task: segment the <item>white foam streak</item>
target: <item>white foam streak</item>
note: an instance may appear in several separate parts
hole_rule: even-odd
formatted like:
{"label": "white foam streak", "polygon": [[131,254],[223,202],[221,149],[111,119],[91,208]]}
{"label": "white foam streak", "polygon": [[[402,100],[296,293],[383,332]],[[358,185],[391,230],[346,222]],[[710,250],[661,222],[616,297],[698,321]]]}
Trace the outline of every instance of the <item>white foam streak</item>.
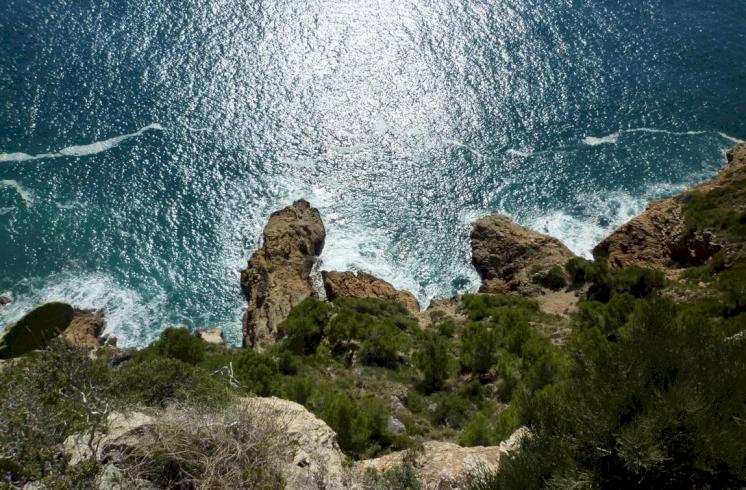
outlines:
{"label": "white foam streak", "polygon": [[158,123],[153,123],[133,133],[118,136],[105,140],[83,145],[75,145],[64,148],[54,153],[45,153],[36,155],[32,155],[25,153],[0,153],[0,162],[20,162],[32,160],[46,159],[64,157],[79,157],[92,155],[106,151],[114,148],[126,140],[137,137],[150,130],[157,130],[162,131],[166,129]]}
{"label": "white foam streak", "polygon": [[616,144],[621,134],[640,133],[665,134],[675,136],[688,136],[695,135],[714,134],[735,143],[739,143],[743,141],[722,132],[701,130],[685,131],[673,131],[662,129],[642,127],[644,128],[634,128],[622,130],[602,137],[587,136],[581,141],[588,146],[595,146],[603,144]]}
{"label": "white foam streak", "polygon": [[23,200],[27,208],[33,206],[34,198],[32,193],[23,187],[15,180],[0,180],[0,187],[6,187],[13,188],[17,193]]}

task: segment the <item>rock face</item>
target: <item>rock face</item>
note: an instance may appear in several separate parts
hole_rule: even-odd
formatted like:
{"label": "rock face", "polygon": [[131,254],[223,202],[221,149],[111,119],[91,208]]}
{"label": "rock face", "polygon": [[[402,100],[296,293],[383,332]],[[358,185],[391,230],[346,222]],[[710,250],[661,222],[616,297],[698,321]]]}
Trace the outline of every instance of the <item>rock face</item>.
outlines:
{"label": "rock face", "polygon": [[324,286],[328,300],[332,301],[337,298],[347,297],[356,298],[375,298],[397,302],[406,308],[414,316],[420,312],[420,306],[413,294],[395,289],[391,284],[370,274],[363,272],[354,272],[322,271]]}
{"label": "rock face", "polygon": [[743,178],[746,170],[746,143],[741,143],[728,152],[728,163],[717,177],[670,198],[651,202],[644,212],[619,228],[595,247],[592,254],[597,258],[606,258],[610,266],[617,268],[636,266],[662,270],[672,267],[699,265],[703,263],[722,248],[714,233],[692,234],[687,235],[684,224],[684,205],[691,194],[697,192],[707,192]]}
{"label": "rock face", "polygon": [[[441,490],[461,488],[467,475],[479,471],[496,471],[499,467],[500,459],[519,447],[522,438],[528,435],[527,429],[521,428],[499,446],[483,447],[462,447],[452,443],[439,441],[429,441],[424,443],[420,451],[405,451],[389,454],[375,459],[362,461],[356,464],[354,470],[354,478],[356,482],[364,481],[366,471],[374,470],[380,473],[398,467],[405,463],[412,464],[422,482],[424,490]],[[359,485],[352,488],[365,488]]]}
{"label": "rock face", "polygon": [[103,342],[100,335],[104,328],[105,322],[105,315],[103,310],[96,311],[80,310],[75,310],[74,318],[68,327],[63,333],[62,336],[69,345],[76,347],[93,349],[99,347]]}
{"label": "rock face", "polygon": [[337,443],[336,434],[329,426],[298,403],[273,397],[247,399],[253,409],[263,413],[279,423],[288,438],[286,445],[286,459],[280,469],[288,490],[301,490],[318,488],[329,489],[342,489],[349,488],[349,474],[344,464],[344,456]]}
{"label": "rock face", "polygon": [[262,349],[276,341],[278,336],[277,326],[286,318],[292,308],[314,293],[311,271],[323,247],[325,236],[325,229],[318,210],[314,208],[305,200],[300,200],[287,207],[272,214],[263,232],[263,245],[249,260],[247,269],[241,272],[241,283],[248,300],[248,308],[244,323],[244,346]]}
{"label": "rock face", "polygon": [[541,291],[541,287],[532,282],[532,269],[547,269],[555,265],[562,267],[574,254],[561,242],[555,238],[538,233],[516,224],[507,216],[500,214],[492,214],[479,219],[473,223],[471,233],[472,261],[482,279],[481,293],[502,293],[517,291],[523,294],[535,294]]}

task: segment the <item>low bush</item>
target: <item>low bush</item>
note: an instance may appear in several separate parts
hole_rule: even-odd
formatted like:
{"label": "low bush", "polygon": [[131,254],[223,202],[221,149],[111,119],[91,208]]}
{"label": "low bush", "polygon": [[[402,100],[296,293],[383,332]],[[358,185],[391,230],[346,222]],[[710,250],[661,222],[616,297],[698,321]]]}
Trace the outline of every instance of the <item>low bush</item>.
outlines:
{"label": "low bush", "polygon": [[140,351],[139,355],[143,357],[151,355],[178,360],[188,364],[195,365],[201,362],[205,355],[205,343],[200,339],[194,335],[187,329],[182,327],[178,328],[171,327],[164,330],[160,335],[159,339],[146,348]]}
{"label": "low bush", "polygon": [[331,314],[332,308],[329,304],[312,298],[308,298],[298,305],[292,308],[290,314],[279,326],[279,331],[284,336],[283,345],[288,350],[299,355],[314,353],[322,339],[325,326]]}
{"label": "low bush", "polygon": [[114,391],[120,399],[129,403],[137,403],[149,406],[161,407],[174,402],[189,402],[197,404],[222,404],[229,400],[228,386],[218,378],[210,376],[206,371],[176,359],[156,357],[139,362],[129,362],[114,374],[113,385]]}
{"label": "low bush", "polygon": [[421,335],[418,341],[418,347],[413,357],[414,366],[422,373],[421,386],[426,393],[440,390],[444,385],[449,376],[452,362],[450,354],[450,343],[447,337],[437,334],[427,332]]}

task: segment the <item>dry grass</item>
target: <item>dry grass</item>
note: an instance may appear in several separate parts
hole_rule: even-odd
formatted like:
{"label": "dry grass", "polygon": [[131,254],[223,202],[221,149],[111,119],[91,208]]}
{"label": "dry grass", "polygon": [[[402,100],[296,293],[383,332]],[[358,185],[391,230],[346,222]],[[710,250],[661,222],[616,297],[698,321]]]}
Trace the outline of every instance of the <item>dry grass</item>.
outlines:
{"label": "dry grass", "polygon": [[180,406],[167,409],[155,422],[144,429],[136,445],[123,451],[117,464],[129,478],[147,480],[160,488],[171,489],[253,489],[272,490],[284,488],[284,482],[279,470],[287,440],[281,422],[272,419],[266,411],[260,410],[248,403],[229,407],[221,411],[207,411],[197,408]]}

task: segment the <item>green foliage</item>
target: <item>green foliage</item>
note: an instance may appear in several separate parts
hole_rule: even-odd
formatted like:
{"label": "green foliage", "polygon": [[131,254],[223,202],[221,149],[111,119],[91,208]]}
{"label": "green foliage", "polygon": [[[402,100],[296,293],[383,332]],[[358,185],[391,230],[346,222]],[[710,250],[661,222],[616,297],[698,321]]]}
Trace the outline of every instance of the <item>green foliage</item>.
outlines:
{"label": "green foliage", "polygon": [[628,293],[637,298],[642,298],[650,296],[662,289],[666,284],[664,275],[658,271],[636,267],[630,267],[619,270],[610,270],[605,260],[599,260],[594,262],[579,258],[572,258],[566,265],[566,270],[574,285],[581,285],[585,283],[590,283],[588,294],[588,299],[607,303],[615,294]]}
{"label": "green foliage", "polygon": [[511,295],[481,295],[467,294],[463,296],[463,302],[464,308],[470,320],[477,321],[488,318],[501,308],[510,307],[516,307],[528,312],[539,312],[539,306],[537,302],[519,296]]}
{"label": "green foliage", "polygon": [[557,291],[567,286],[567,279],[565,273],[561,267],[555,265],[547,270],[537,274],[538,283],[546,288]]}
{"label": "green foliage", "polygon": [[87,353],[70,349],[62,342],[53,342],[48,350],[33,353],[0,368],[0,482],[6,482],[10,488],[20,488],[27,481],[44,480],[51,488],[90,488],[91,470],[91,465],[83,465],[75,472],[69,468],[62,454],[61,444],[68,436],[80,431],[87,433],[97,430],[108,415],[108,399],[111,393],[110,388],[109,371],[103,363],[89,359]]}
{"label": "green foliage", "polygon": [[379,474],[374,470],[370,473],[366,475],[366,488],[374,488],[378,490],[419,490],[423,488],[422,482],[419,479],[416,469],[411,462],[405,462],[400,465],[386,470],[383,473]]}
{"label": "green foliage", "polygon": [[189,402],[197,404],[220,404],[228,401],[229,395],[226,384],[222,383],[218,378],[211,377],[206,371],[176,359],[155,357],[138,362],[129,362],[114,374],[114,390],[118,397],[127,402],[159,407],[164,406],[170,402]]}
{"label": "green foliage", "polygon": [[424,333],[420,338],[418,342],[419,346],[413,357],[414,365],[422,374],[421,386],[426,392],[430,392],[440,390],[443,386],[449,375],[450,367],[452,362],[450,354],[450,343],[447,337],[438,334],[428,333]]}
{"label": "green foliage", "polygon": [[69,305],[64,303],[52,302],[40,306],[31,311],[14,324],[7,327],[0,339],[0,359],[8,359],[18,357],[33,350],[41,349],[47,346],[52,339],[61,333],[68,327],[74,316],[73,308]]}
{"label": "green foliage", "polygon": [[403,335],[395,323],[391,320],[387,319],[373,321],[369,324],[367,329],[361,336],[362,340],[359,351],[360,361],[365,364],[383,366],[381,367],[395,368],[399,363],[399,354],[408,347],[409,342],[406,336]]}
{"label": "green foliage", "polygon": [[288,318],[281,323],[279,327],[280,332],[285,336],[284,343],[285,348],[297,354],[311,354],[315,352],[322,338],[325,326],[331,313],[332,307],[328,304],[309,297],[291,310]]}
{"label": "green foliage", "polygon": [[205,343],[200,339],[191,333],[187,328],[181,327],[177,328],[171,327],[165,329],[161,334],[158,340],[137,354],[143,358],[150,356],[154,356],[179,360],[188,364],[195,365],[201,362],[205,355]]}
{"label": "green foliage", "polygon": [[493,440],[490,433],[492,428],[490,421],[484,414],[480,412],[473,416],[466,425],[461,435],[460,444],[467,447],[476,446],[487,446],[491,444]]}
{"label": "green foliage", "polygon": [[[746,481],[746,472],[743,465],[743,442],[746,437],[746,425],[741,422],[746,401],[746,360],[742,343],[723,339],[720,326],[667,300],[653,297],[632,302],[624,300],[623,314],[611,314],[612,304],[604,305],[603,318],[614,318],[611,323],[596,326],[586,318],[582,327],[577,329],[572,344],[573,356],[572,377],[556,385],[549,385],[510,404],[519,410],[521,422],[531,425],[534,436],[521,450],[508,458],[500,473],[480,479],[489,482],[490,487],[476,485],[472,488],[530,488],[563,486],[661,488],[738,488]],[[607,340],[607,332],[612,322],[617,335]]]}
{"label": "green foliage", "polygon": [[373,397],[367,397],[357,401],[345,394],[330,390],[326,390],[316,394],[319,398],[314,402],[322,407],[319,412],[322,419],[335,431],[339,445],[346,452],[356,457],[365,457],[373,455],[385,448],[405,448],[411,443],[406,439],[399,438],[388,432],[387,427],[389,415],[387,408],[380,399]]}
{"label": "green foliage", "polygon": [[497,352],[498,338],[497,333],[493,327],[480,323],[468,323],[462,330],[460,338],[461,342],[460,347],[460,362],[463,369],[473,372],[485,372],[493,366],[497,360]]}
{"label": "green foliage", "polygon": [[235,375],[241,385],[249,391],[260,396],[268,396],[272,394],[277,390],[278,376],[278,372],[276,364],[269,356],[257,352],[253,350],[246,350],[237,355],[235,366]]}

